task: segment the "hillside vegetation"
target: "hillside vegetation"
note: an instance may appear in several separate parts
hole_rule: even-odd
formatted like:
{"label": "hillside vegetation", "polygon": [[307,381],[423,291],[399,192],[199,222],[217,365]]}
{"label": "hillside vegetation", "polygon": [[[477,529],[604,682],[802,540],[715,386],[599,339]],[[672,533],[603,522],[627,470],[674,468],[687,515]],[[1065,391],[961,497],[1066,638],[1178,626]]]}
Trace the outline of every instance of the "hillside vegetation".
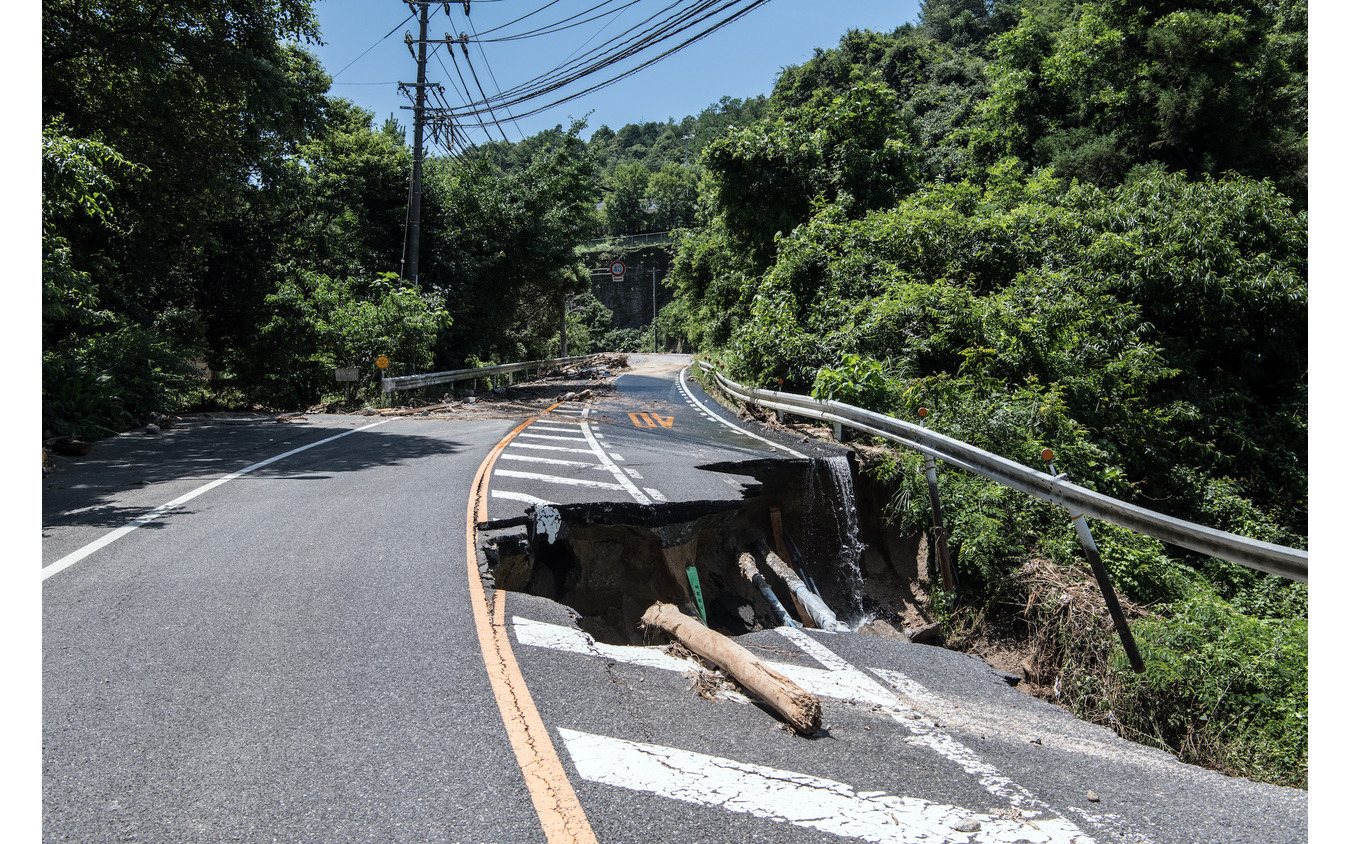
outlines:
{"label": "hillside vegetation", "polygon": [[[374,395],[374,357],[388,355],[392,374],[558,355],[565,324],[571,353],[644,341],[647,331],[613,332],[576,247],[596,237],[673,230],[672,302],[658,316],[661,334],[718,359],[739,382],[828,396],[911,420],[926,406],[935,429],[1032,466],[1047,446],[1077,483],[1185,519],[1296,548],[1307,545],[1307,0],[930,0],[917,21],[888,32],[855,32],[780,75],[771,96],[714,103],[697,116],[592,131],[581,124],[433,156],[426,165],[419,278],[406,279],[403,249],[411,156],[405,130],[328,93],[330,79],[306,46],[320,36],[309,0],[181,0],[152,7],[120,0],[43,0],[43,417],[47,435],[102,436],[142,424],[150,413],[214,407],[299,407],[341,397],[331,367],[362,366],[361,394]],[[1211,767],[1281,784],[1307,786],[1307,589],[1096,523],[1093,527],[1117,586],[1142,611],[1134,624],[1149,670],[1134,676],[1107,626],[1070,618],[1056,583],[1086,567],[1065,513],[954,470],[940,474],[959,589],[932,597],[955,645],[971,626],[1044,643],[1046,686],[1083,716]],[[893,450],[867,468],[894,496],[887,516],[899,531],[927,530],[926,492],[916,456]],[[1059,573],[1030,586],[1029,571]]]}
{"label": "hillside vegetation", "polygon": [[[934,429],[1034,467],[1047,446],[1078,484],[1181,518],[1279,544],[1307,547],[1307,419],[1306,3],[937,0],[923,4],[921,21],[890,33],[856,32],[780,77],[764,118],[728,133],[705,151],[700,225],[684,234],[673,272],[688,335],[744,384],[809,392],[916,421],[919,407],[929,408]],[[1206,765],[1272,782],[1307,785],[1307,592],[1304,586],[1191,554],[1105,524],[1093,526],[1117,588],[1148,612],[1136,626],[1148,671],[1135,677],[1108,627],[1070,622],[1062,589],[1030,594],[1024,574],[1036,565],[1086,567],[1066,513],[975,477],[949,470],[940,479],[959,589],[937,600],[951,631],[976,618],[1011,636],[1055,639],[1055,695],[1087,717]],[[871,469],[895,493],[889,517],[904,530],[923,531],[930,521],[918,456],[897,452]]]}

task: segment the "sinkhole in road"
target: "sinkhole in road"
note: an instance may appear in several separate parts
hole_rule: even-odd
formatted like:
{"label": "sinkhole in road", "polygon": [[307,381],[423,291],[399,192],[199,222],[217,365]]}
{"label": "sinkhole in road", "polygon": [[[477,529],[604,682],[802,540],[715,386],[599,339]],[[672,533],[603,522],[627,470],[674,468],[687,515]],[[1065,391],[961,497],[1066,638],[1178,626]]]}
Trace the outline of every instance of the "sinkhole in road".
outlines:
{"label": "sinkhole in road", "polygon": [[768,549],[786,559],[846,625],[894,630],[921,619],[926,568],[921,538],[898,536],[886,530],[879,517],[883,503],[867,483],[858,484],[852,452],[801,460],[769,459],[700,466],[739,480],[742,499],[674,502],[645,506],[632,503],[603,502],[528,508],[525,523],[482,531],[480,568],[487,586],[549,598],[575,610],[581,628],[601,642],[638,645],[645,640],[638,619],[656,600],[677,605],[688,615],[699,616],[687,569],[696,569],[709,627],[731,636],[779,626],[774,610],[757,588],[741,576],[738,560],[742,552],[752,552],[773,592],[795,620],[803,621],[786,584],[763,561]]}

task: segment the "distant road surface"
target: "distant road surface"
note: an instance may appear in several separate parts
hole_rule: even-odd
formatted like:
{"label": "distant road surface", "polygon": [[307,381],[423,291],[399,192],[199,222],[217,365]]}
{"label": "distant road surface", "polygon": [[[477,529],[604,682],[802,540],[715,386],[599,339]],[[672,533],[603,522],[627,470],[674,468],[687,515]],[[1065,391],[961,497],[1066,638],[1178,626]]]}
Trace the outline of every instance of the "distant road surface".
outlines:
{"label": "distant road surface", "polygon": [[690,360],[680,356],[636,356],[612,393],[540,414],[498,410],[438,418],[319,415],[284,424],[269,417],[191,420],[156,437],[137,432],[105,441],[43,480],[43,840],[49,842],[449,842],[484,844],[583,842],[1088,842],[1306,842],[1307,793],[1225,778],[1129,743],[1017,691],[976,657],[858,634],[768,630],[740,640],[824,700],[826,729],[810,739],[790,735],[772,716],[731,692],[709,701],[692,690],[691,666],[655,648],[599,645],[575,627],[572,611],[542,597],[485,589],[478,580],[472,521],[509,519],[534,502],[625,501],[635,503],[740,497],[740,482],[694,465],[792,454],[794,444],[762,431],[737,432],[726,413],[680,375]]}

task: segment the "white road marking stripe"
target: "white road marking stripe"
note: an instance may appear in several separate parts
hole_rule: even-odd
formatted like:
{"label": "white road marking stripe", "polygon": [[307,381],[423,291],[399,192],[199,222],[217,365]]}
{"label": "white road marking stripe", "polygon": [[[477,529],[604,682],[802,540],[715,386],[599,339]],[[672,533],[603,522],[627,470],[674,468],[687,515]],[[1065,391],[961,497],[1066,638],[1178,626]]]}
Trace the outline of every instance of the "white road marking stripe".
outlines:
{"label": "white road marking stripe", "polygon": [[384,424],[393,420],[382,420],[323,439],[291,450],[246,467],[195,489],[154,509],[142,516],[67,555],[43,569],[42,581],[66,569],[98,550],[202,494],[223,484],[283,459],[315,447],[329,443],[346,436]]}
{"label": "white road marking stripe", "polygon": [[581,430],[595,453],[612,473],[616,479],[631,496],[640,504],[646,505],[652,503],[650,498],[637,488],[618,466],[613,462],[602,448],[593,433],[589,422],[583,422]]}
{"label": "white road marking stripe", "polygon": [[[972,750],[941,729],[936,722],[903,703],[891,693],[808,634],[792,628],[779,628],[779,632],[808,654],[819,661],[843,683],[854,686],[862,693],[871,696],[891,696],[891,703],[883,708],[888,715],[913,735],[905,741],[911,745],[927,747],[960,767],[979,781],[986,791],[1007,801],[1027,815],[1036,815],[1050,808],[1047,804],[985,762]],[[928,694],[928,690],[906,677],[908,690]],[[884,678],[885,672],[872,669]]]}
{"label": "white road marking stripe", "polygon": [[635,665],[677,672],[697,672],[702,670],[700,665],[692,659],[678,659],[667,654],[660,647],[620,646],[609,645],[597,642],[586,632],[578,629],[535,621],[517,616],[512,617],[514,631],[518,644],[590,655]]}
{"label": "white road marking stripe", "polygon": [[576,478],[561,477],[539,473],[523,472],[513,470],[497,469],[494,473],[494,477],[506,477],[539,481],[545,483],[551,483],[601,489],[618,490],[625,489],[621,485],[607,482]]}
{"label": "white road marking stripe", "polygon": [[[675,660],[663,661],[651,658],[652,648],[633,646],[614,646],[597,643],[590,635],[581,630],[513,617],[517,638],[521,644],[606,657],[613,660],[667,670],[682,671],[692,670],[687,662]],[[764,664],[786,676],[808,691],[821,696],[848,701],[858,701],[868,705],[895,706],[898,702],[895,696],[882,686],[864,675],[861,685],[854,677],[812,667],[765,660]]]}
{"label": "white road marking stripe", "polygon": [[[1051,808],[1047,804],[985,762],[972,750],[941,729],[935,721],[902,701],[893,693],[802,631],[780,626],[779,632],[823,665],[824,669],[766,660],[765,665],[789,678],[807,691],[822,697],[859,703],[875,708],[911,733],[906,743],[934,751],[976,778],[985,790],[1018,809],[1027,817],[1038,817]],[[522,639],[519,626],[523,619],[516,618],[517,637],[524,644],[597,655],[593,648],[604,647],[604,657],[669,670],[688,670],[682,668],[651,663],[637,646],[597,646],[588,634],[559,627],[545,635],[544,627],[557,627],[531,621],[532,628]],[[889,682],[898,676],[904,679],[902,691],[915,703],[936,700],[935,696],[918,683],[896,672],[869,668]],[[1085,835],[1079,842],[1091,842]]]}
{"label": "white road marking stripe", "polygon": [[538,450],[553,451],[591,455],[594,456],[593,450],[568,447],[539,444],[522,443],[514,439],[508,448],[516,448]]}
{"label": "white road marking stripe", "polygon": [[639,471],[635,469],[631,468],[625,468],[624,471],[631,477],[635,479],[643,479],[643,478]]}
{"label": "white road marking stripe", "polygon": [[603,468],[602,464],[579,461],[539,457],[531,455],[515,455],[503,453],[498,457],[500,459],[569,467],[584,468]]}
{"label": "white road marking stripe", "polygon": [[[634,742],[559,728],[559,732],[580,775],[589,781],[656,795],[697,805],[709,806],[879,844],[928,844],[966,842],[985,844],[1082,844],[1084,837],[1075,825],[1059,818],[1025,822],[914,798],[893,796],[880,792],[858,793],[847,784],[810,775],[655,745]],[[954,829],[979,824],[974,834]]]}
{"label": "white road marking stripe", "polygon": [[685,382],[685,376],[689,368],[685,367],[678,376],[678,382],[681,389],[689,399],[695,402],[697,406],[717,421],[737,432],[761,441],[776,449],[780,449],[796,457],[806,459],[805,455],[786,446],[780,444],[733,424],[710,410],[690,392]]}
{"label": "white road marking stripe", "polygon": [[544,505],[555,506],[555,502],[550,501],[543,499],[524,493],[494,489],[490,491],[491,497],[522,502],[535,505]]}
{"label": "white road marking stripe", "polygon": [[558,422],[549,424],[535,423],[530,426],[529,430],[534,431],[556,432],[567,433],[579,433],[578,427],[579,423],[567,424]]}
{"label": "white road marking stripe", "polygon": [[574,441],[578,442],[587,441],[582,437],[576,437],[541,434],[534,434],[527,431],[516,435],[519,437],[527,437],[535,439],[555,440],[564,441]]}
{"label": "white road marking stripe", "polygon": [[669,502],[665,495],[658,490],[651,488],[644,488],[645,492],[649,495],[656,501],[664,503]]}
{"label": "white road marking stripe", "polygon": [[625,458],[621,455],[613,452],[608,453],[612,460],[619,462],[625,462]]}

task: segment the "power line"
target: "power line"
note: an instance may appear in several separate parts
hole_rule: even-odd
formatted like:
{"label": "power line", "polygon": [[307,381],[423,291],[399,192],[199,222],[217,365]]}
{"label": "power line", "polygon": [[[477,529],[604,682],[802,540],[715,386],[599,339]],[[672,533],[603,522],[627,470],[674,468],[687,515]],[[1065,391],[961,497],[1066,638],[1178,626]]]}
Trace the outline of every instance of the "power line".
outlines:
{"label": "power line", "polygon": [[[484,65],[487,69],[495,87],[499,94],[501,89],[500,83],[497,81],[481,41],[476,41],[480,53],[483,57]],[[506,111],[522,140],[525,136],[508,107]],[[476,28],[471,18],[466,17],[471,31],[474,31],[475,39],[479,38]]]}
{"label": "power line", "polygon": [[583,61],[677,6],[679,2],[670,4],[633,27],[589,52],[580,60],[567,63],[535,79],[503,93],[493,102],[474,103],[460,115],[480,115],[490,110],[489,105],[506,106],[517,105],[549,94],[701,25],[743,3],[747,5],[719,21],[713,21],[710,25],[652,59],[622,72],[607,80],[516,117],[528,117],[608,86],[636,73],[681,50],[765,4],[768,0],[701,0],[690,7],[673,13],[636,37],[629,46],[609,55],[601,55],[585,65]]}
{"label": "power line", "polygon": [[[373,44],[331,77],[335,79],[367,54],[409,21],[417,15],[413,14],[406,18]],[[346,84],[364,84],[362,83],[343,83]],[[377,84],[375,83],[363,83],[366,84]]]}

